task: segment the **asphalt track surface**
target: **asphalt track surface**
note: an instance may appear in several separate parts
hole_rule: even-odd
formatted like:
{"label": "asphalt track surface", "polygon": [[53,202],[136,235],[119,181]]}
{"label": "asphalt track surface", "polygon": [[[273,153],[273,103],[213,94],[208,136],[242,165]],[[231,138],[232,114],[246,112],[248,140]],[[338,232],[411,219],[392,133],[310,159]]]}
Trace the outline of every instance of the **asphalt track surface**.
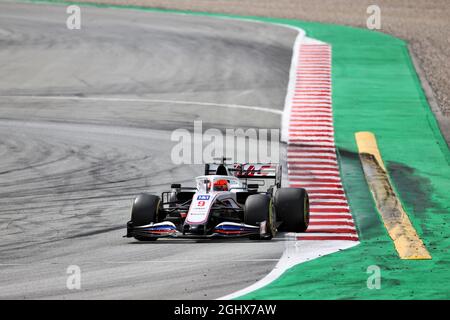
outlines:
{"label": "asphalt track surface", "polygon": [[[170,160],[170,151],[175,143],[169,140],[172,129],[191,128],[194,120],[203,120],[204,128],[279,128],[280,116],[273,113],[201,103],[244,105],[282,110],[286,93],[292,48],[297,32],[278,26],[216,18],[110,9],[82,8],[82,30],[67,30],[65,7],[0,2],[0,298],[124,299],[213,299],[246,287],[266,275],[274,266],[284,250],[285,243],[282,238],[262,243],[245,239],[228,241],[160,240],[154,243],[140,243],[123,237],[132,197],[142,191],[159,193],[173,182],[189,184],[194,176],[202,172],[202,166],[174,165]],[[68,290],[66,269],[70,264],[81,267],[81,290]]]}

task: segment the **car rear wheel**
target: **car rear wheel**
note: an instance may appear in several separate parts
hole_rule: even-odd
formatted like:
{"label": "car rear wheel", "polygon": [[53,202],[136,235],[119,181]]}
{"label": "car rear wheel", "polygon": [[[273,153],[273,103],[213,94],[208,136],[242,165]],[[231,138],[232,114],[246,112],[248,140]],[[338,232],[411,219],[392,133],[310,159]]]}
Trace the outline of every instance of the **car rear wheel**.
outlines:
{"label": "car rear wheel", "polygon": [[245,202],[244,215],[244,223],[251,225],[258,225],[265,220],[266,224],[266,230],[267,236],[262,237],[259,235],[251,235],[249,239],[260,240],[270,240],[274,236],[275,232],[274,227],[274,223],[272,207],[272,203],[271,199],[267,196],[263,194],[255,194],[247,197]]}
{"label": "car rear wheel", "polygon": [[278,229],[281,231],[290,232],[304,232],[308,229],[310,215],[309,210],[309,198],[305,189],[301,188],[281,188],[276,191],[274,198],[274,204],[275,210],[278,220],[281,220],[282,222]]}
{"label": "car rear wheel", "polygon": [[[131,212],[131,222],[133,226],[140,226],[147,225],[151,223],[156,223],[158,218],[158,211],[160,202],[160,198],[157,196],[143,193],[139,195],[134,199]],[[135,239],[142,241],[153,241],[158,238],[150,237],[135,236]]]}

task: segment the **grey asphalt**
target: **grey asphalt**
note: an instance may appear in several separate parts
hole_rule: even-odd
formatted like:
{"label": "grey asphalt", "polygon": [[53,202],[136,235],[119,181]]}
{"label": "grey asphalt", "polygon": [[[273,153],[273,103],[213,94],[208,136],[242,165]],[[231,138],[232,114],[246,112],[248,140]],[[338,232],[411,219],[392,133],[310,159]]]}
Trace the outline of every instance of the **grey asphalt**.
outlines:
{"label": "grey asphalt", "polygon": [[[0,298],[23,299],[213,299],[243,288],[260,279],[272,269],[284,250],[285,242],[280,238],[261,243],[245,239],[228,241],[160,240],[154,243],[141,243],[123,237],[132,197],[142,191],[159,193],[173,182],[189,184],[194,176],[203,172],[200,165],[174,165],[169,158],[174,143],[169,139],[172,131],[179,128],[191,129],[194,120],[203,120],[204,128],[279,128],[280,116],[273,113],[220,106],[226,104],[282,109],[286,92],[292,47],[296,31],[276,26],[218,18],[82,7],[82,30],[67,30],[65,7],[0,2]],[[66,286],[68,265],[78,265],[81,269],[81,290],[69,290]]]}

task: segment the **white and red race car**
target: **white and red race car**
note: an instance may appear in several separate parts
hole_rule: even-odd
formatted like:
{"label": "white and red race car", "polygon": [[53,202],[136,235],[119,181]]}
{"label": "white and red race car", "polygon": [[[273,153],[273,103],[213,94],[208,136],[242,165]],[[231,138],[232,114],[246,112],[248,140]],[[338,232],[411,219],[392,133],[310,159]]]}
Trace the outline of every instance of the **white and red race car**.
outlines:
{"label": "white and red race car", "polygon": [[[301,188],[281,188],[281,167],[276,164],[226,164],[223,158],[220,164],[205,164],[205,175],[195,178],[196,187],[183,187],[179,184],[172,184],[171,191],[163,192],[161,197],[145,193],[138,195],[133,201],[131,213],[131,219],[127,224],[127,237],[132,237],[141,241],[149,241],[164,237],[190,237],[197,238],[220,237],[246,237],[257,240],[270,240],[278,231],[295,232],[305,232],[309,222],[309,200],[306,190]],[[264,191],[259,190],[265,187]]]}

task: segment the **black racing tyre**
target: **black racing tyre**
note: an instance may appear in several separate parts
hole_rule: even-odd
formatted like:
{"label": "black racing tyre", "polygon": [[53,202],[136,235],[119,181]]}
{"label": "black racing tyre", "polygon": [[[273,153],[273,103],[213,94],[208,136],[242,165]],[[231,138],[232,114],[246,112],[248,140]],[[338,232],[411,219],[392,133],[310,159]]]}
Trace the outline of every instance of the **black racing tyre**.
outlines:
{"label": "black racing tyre", "polygon": [[250,236],[250,239],[259,240],[269,240],[275,235],[273,214],[272,207],[272,202],[270,198],[266,195],[262,194],[255,194],[247,197],[245,202],[244,213],[244,223],[251,225],[257,225],[261,222],[266,221],[267,231],[270,235],[265,237],[261,237],[260,235],[254,235]]}
{"label": "black racing tyre", "polygon": [[[142,193],[135,198],[132,205],[131,216],[131,221],[133,226],[140,226],[147,225],[153,222],[158,222],[158,211],[160,202],[160,198],[158,196]],[[135,236],[135,239],[142,241],[152,241],[157,239],[155,238],[148,238],[139,236]]]}
{"label": "black racing tyre", "polygon": [[277,218],[277,220],[281,220],[282,222],[278,229],[279,231],[292,232],[304,232],[307,230],[309,223],[309,198],[305,189],[301,188],[281,188],[276,191],[274,198],[274,206]]}

